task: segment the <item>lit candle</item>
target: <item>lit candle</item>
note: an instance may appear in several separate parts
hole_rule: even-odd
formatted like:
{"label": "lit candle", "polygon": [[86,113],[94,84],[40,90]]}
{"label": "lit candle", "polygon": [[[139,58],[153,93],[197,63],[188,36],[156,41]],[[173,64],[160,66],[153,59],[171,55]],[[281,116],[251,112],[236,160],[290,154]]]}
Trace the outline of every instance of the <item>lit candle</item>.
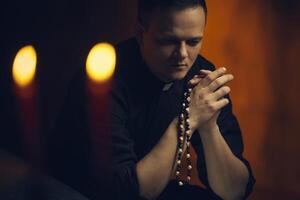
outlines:
{"label": "lit candle", "polygon": [[102,174],[108,172],[110,163],[109,156],[111,153],[109,148],[110,138],[110,131],[108,127],[109,123],[109,93],[111,89],[111,80],[115,69],[116,61],[116,54],[115,50],[113,46],[107,43],[99,43],[92,48],[87,58],[86,66],[87,82],[87,88],[90,119],[91,135],[92,133],[91,139],[93,151],[93,155],[96,173],[102,172]]}
{"label": "lit candle", "polygon": [[35,50],[33,46],[28,45],[21,48],[17,53],[14,60],[12,68],[12,75],[14,83],[14,89],[19,109],[24,146],[25,155],[29,161],[36,165],[40,166],[41,162],[41,151],[39,131],[37,106],[38,104],[36,83],[35,79],[37,62],[37,55]]}

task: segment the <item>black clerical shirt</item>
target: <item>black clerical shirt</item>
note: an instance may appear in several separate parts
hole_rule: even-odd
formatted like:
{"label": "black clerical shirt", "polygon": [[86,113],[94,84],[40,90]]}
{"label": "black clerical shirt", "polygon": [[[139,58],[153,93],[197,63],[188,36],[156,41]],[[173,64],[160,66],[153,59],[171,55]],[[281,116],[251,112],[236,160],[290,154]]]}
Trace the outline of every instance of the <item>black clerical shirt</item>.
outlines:
{"label": "black clerical shirt", "polygon": [[[184,91],[188,81],[202,69],[214,70],[213,65],[205,59],[199,55],[187,76],[182,80],[167,84],[162,82],[152,74],[142,59],[139,50],[136,40],[130,40],[118,46],[118,58],[117,69],[115,77],[116,82],[112,95],[112,136],[114,167],[116,188],[120,198],[125,197],[132,199],[138,198],[139,188],[136,171],[136,163],[149,153],[159,140],[173,119],[179,115]],[[235,117],[232,112],[232,103],[223,108],[218,120],[218,124],[221,132],[227,143],[234,154],[243,161],[249,170],[250,175],[246,197],[249,193],[253,185],[254,181],[248,162],[242,157],[243,149],[243,145],[241,133],[239,125]],[[208,183],[203,150],[199,133],[194,133],[192,139],[192,144],[195,149],[198,156],[197,167],[201,181],[208,187],[212,197],[213,195]],[[167,188],[171,190],[188,190],[188,188],[181,189],[172,183]]]}
{"label": "black clerical shirt", "polygon": [[[112,184],[114,199],[132,200],[139,199],[139,186],[136,171],[136,164],[155,146],[173,119],[179,115],[184,91],[188,81],[202,69],[214,70],[214,66],[204,58],[199,55],[186,77],[182,80],[166,84],[162,82],[152,74],[142,59],[137,42],[134,38],[117,45],[117,64],[111,96],[111,122],[109,126],[111,131],[112,165]],[[96,198],[97,182],[90,174],[88,165],[90,156],[88,118],[86,112],[86,104],[84,88],[76,78],[70,89],[70,91],[61,115],[58,121],[56,130],[51,135],[49,141],[51,174],[57,178],[91,198]],[[197,165],[200,180],[208,187],[207,191],[195,186],[178,187],[176,183],[171,181],[158,199],[214,199],[218,199],[211,189],[208,182],[203,149],[199,133],[193,133],[192,144],[198,156]],[[221,110],[218,120],[218,125],[223,136],[232,151],[247,167],[249,171],[249,180],[245,197],[250,193],[255,181],[248,162],[243,157],[243,142],[238,122],[232,112],[232,102]]]}

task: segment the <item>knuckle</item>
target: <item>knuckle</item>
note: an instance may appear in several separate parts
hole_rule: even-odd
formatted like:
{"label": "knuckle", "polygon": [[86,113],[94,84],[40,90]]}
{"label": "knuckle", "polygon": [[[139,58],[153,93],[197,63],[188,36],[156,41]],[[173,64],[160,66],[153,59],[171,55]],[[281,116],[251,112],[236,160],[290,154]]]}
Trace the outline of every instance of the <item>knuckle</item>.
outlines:
{"label": "knuckle", "polygon": [[215,112],[215,108],[213,104],[209,103],[208,106],[208,110],[211,112]]}
{"label": "knuckle", "polygon": [[204,104],[205,104],[209,106],[211,105],[209,104],[211,104],[209,99],[206,97],[203,99]]}
{"label": "knuckle", "polygon": [[213,82],[213,78],[212,75],[207,75],[209,76],[206,76],[207,81],[211,82],[212,80]]}
{"label": "knuckle", "polygon": [[204,99],[206,96],[207,92],[207,88],[202,87],[202,89],[201,87],[198,91],[197,89],[196,92],[197,96],[201,99]]}
{"label": "knuckle", "polygon": [[220,90],[219,94],[221,97],[227,94],[227,91],[223,88],[221,89]]}
{"label": "knuckle", "polygon": [[222,85],[222,83],[221,79],[216,79],[215,82],[216,85],[218,86]]}
{"label": "knuckle", "polygon": [[203,92],[201,91],[197,91],[195,92],[197,96],[201,99],[205,99],[203,98],[205,97]]}

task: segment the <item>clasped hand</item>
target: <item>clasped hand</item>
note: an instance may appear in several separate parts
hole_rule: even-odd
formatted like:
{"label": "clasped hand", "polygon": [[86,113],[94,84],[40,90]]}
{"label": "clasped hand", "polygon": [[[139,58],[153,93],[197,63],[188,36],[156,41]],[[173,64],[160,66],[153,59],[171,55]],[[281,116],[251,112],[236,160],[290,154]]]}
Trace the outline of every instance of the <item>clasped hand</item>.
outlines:
{"label": "clasped hand", "polygon": [[191,94],[190,111],[190,126],[192,131],[198,130],[199,131],[210,128],[216,125],[217,119],[221,109],[229,103],[229,99],[224,97],[230,92],[230,87],[224,85],[234,78],[232,74],[226,74],[226,68],[220,68],[213,71],[205,70],[201,70],[199,75],[195,75],[188,83],[193,89]]}

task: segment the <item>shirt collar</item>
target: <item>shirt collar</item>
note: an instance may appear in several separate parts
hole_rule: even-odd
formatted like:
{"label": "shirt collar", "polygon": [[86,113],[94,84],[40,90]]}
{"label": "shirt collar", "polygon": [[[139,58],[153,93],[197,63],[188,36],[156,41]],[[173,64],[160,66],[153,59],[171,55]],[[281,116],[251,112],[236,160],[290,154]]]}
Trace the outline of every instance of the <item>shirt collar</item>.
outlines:
{"label": "shirt collar", "polygon": [[135,65],[139,67],[139,71],[137,74],[142,77],[141,78],[140,80],[146,84],[147,84],[148,88],[149,88],[164,92],[168,91],[173,88],[176,87],[183,85],[185,85],[185,83],[187,83],[186,79],[188,79],[190,75],[192,69],[191,68],[190,70],[186,76],[186,77],[181,80],[170,82],[166,83],[162,81],[153,74],[145,62],[142,58],[142,57],[138,43],[136,39],[134,39],[134,44],[136,51],[137,56],[135,57],[139,58],[135,61],[139,64]]}

